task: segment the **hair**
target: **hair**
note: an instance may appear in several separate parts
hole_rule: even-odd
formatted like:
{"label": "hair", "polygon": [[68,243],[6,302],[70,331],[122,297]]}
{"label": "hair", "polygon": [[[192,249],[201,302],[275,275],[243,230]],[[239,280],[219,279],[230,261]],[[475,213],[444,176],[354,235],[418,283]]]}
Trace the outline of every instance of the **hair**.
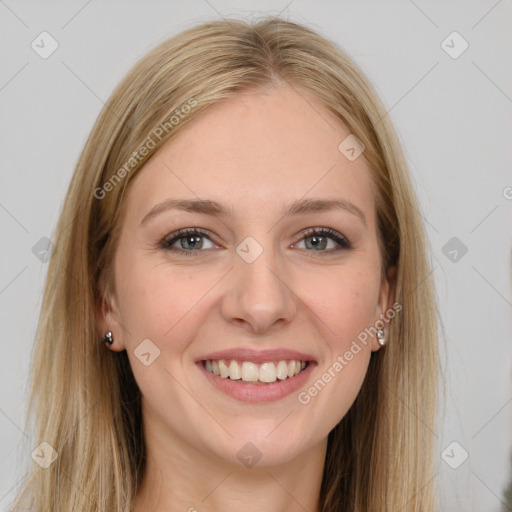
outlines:
{"label": "hair", "polygon": [[385,109],[365,75],[344,51],[315,31],[300,24],[273,17],[248,22],[236,20],[211,21],[189,28],[154,48],[133,67],[112,94],[99,115],[76,166],[56,228],[31,363],[32,386],[27,408],[27,421],[36,423],[36,445],[46,440],[56,451],[59,457],[45,470],[34,464],[14,504],[14,512],[30,508],[33,512],[108,511],[130,512],[145,468],[145,451],[140,395],[126,353],[106,350],[96,327],[95,312],[106,291],[115,289],[112,266],[122,220],[125,191],[146,162],[164,144],[204,110],[243,91],[287,85],[316,98],[364,144],[364,156],[371,171],[383,271],[396,267],[394,299],[403,308],[390,324],[388,346],[372,354],[365,379],[353,405],[328,436],[327,451],[320,494],[321,512],[431,512],[436,509],[434,438],[438,399],[438,375],[437,304],[430,269],[429,248],[421,215],[399,140]]}

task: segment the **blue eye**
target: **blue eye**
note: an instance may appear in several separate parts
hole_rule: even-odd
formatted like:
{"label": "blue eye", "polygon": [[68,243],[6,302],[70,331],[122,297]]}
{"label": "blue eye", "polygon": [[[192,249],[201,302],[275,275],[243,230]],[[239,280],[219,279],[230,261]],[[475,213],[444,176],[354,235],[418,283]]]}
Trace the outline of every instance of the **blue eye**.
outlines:
{"label": "blue eye", "polygon": [[[164,249],[188,256],[194,256],[194,252],[198,253],[203,246],[202,239],[207,238],[211,243],[211,241],[207,234],[198,228],[189,228],[185,229],[182,229],[171,235],[165,238],[160,242],[159,246]],[[172,247],[179,240],[181,248]]]}
{"label": "blue eye", "polygon": [[[187,228],[178,231],[165,238],[159,243],[159,247],[169,251],[188,256],[195,256],[205,248],[203,240],[206,238],[212,245],[216,245],[211,240],[206,232],[197,228]],[[305,243],[306,248],[314,250],[309,252],[318,252],[323,254],[327,254],[344,250],[351,249],[352,246],[348,239],[330,228],[315,228],[307,231],[299,241],[310,241]],[[340,247],[332,249],[325,250],[329,240],[333,241]],[[179,247],[173,247],[176,243]]]}
{"label": "blue eye", "polygon": [[314,247],[316,252],[319,249],[325,248],[328,239],[334,240],[341,248],[325,251],[321,250],[320,252],[329,253],[344,249],[351,249],[352,247],[348,239],[330,228],[316,228],[310,230],[303,234],[304,236],[300,241],[311,239],[311,242],[305,246]]}

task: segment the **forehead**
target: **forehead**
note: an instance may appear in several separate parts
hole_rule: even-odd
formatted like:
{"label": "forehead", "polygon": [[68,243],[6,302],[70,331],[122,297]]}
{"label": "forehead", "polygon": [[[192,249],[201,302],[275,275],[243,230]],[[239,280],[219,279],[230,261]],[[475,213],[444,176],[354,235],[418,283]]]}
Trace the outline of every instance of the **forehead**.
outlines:
{"label": "forehead", "polygon": [[273,198],[278,207],[309,196],[336,196],[350,200],[366,211],[371,220],[373,204],[370,170],[363,156],[351,161],[339,150],[339,146],[350,134],[348,127],[316,99],[303,90],[286,86],[281,88],[263,89],[240,93],[226,101],[215,104],[196,117],[171,139],[145,164],[132,184],[127,199],[132,210],[140,218],[153,205],[168,198],[189,198],[206,197],[230,204],[238,211],[255,212],[263,205],[269,209]]}

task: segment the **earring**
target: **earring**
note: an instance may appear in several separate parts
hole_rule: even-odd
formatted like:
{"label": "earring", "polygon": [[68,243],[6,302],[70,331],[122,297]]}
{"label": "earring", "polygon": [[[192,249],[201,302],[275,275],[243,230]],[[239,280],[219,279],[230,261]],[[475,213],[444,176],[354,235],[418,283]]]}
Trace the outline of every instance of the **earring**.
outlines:
{"label": "earring", "polygon": [[378,329],[377,331],[377,335],[378,341],[381,346],[384,346],[386,343],[386,341],[384,337],[384,332],[382,329]]}
{"label": "earring", "polygon": [[112,345],[114,341],[113,339],[113,335],[111,331],[108,331],[104,336],[103,341],[109,345]]}

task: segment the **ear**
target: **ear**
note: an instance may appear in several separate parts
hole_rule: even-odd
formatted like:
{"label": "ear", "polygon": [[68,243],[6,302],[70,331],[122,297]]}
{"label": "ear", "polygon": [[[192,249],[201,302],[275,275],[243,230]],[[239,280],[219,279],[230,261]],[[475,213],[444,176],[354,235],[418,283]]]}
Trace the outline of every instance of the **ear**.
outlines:
{"label": "ear", "polygon": [[[395,292],[397,270],[396,266],[390,266],[383,278],[381,284],[374,322],[373,325],[378,327],[381,323],[380,320],[384,324],[383,328],[385,341],[389,343],[389,323],[390,319],[386,316],[386,312],[391,309],[393,303]],[[371,351],[378,351],[381,347],[376,336],[374,336],[371,345]]]}
{"label": "ear", "polygon": [[97,330],[102,340],[107,331],[111,331],[113,336],[113,345],[104,344],[111,350],[118,352],[125,349],[124,338],[124,330],[120,321],[120,313],[118,307],[117,300],[114,293],[111,288],[105,281],[103,274],[99,280],[98,284],[99,294],[99,298],[95,306],[95,317]]}

